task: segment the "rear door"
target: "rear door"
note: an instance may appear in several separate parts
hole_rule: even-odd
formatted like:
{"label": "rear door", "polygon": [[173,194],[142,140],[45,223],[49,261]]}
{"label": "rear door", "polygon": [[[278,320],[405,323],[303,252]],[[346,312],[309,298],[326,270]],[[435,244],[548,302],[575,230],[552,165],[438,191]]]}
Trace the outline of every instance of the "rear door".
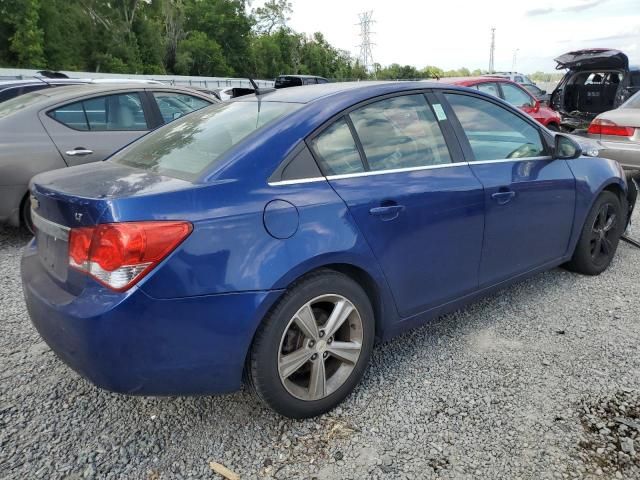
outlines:
{"label": "rear door", "polygon": [[42,123],[66,162],[70,166],[91,162],[104,160],[116,151],[148,132],[150,128],[148,120],[150,114],[148,110],[146,96],[143,91],[127,91],[75,100],[49,109],[40,113],[40,118]]}
{"label": "rear door", "polygon": [[482,186],[462,158],[460,149],[440,105],[432,107],[423,93],[413,93],[389,97],[359,106],[335,121],[310,140],[309,144],[328,181],[349,207],[349,211],[371,247],[382,267],[394,296],[400,315],[406,317],[439,305],[477,289],[484,219]]}
{"label": "rear door", "polygon": [[480,286],[488,286],[522,273],[557,261],[566,254],[573,222],[575,199],[575,180],[565,160],[552,160],[548,153],[546,144],[536,123],[487,98],[460,92],[448,92],[441,95],[442,101],[448,103],[450,115],[456,114],[454,124],[473,172],[482,183],[485,190],[485,230],[480,275]]}

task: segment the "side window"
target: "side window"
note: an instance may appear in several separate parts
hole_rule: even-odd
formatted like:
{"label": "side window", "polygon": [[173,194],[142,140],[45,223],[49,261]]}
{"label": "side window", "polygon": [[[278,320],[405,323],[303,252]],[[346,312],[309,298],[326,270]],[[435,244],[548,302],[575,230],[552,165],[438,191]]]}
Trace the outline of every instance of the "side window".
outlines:
{"label": "side window", "polygon": [[515,76],[514,81],[518,83],[523,83],[524,81],[522,76]]}
{"label": "side window", "polygon": [[69,127],[78,130],[105,131],[135,131],[148,129],[140,97],[138,93],[127,93],[93,98],[60,107],[49,112],[49,116]]}
{"label": "side window", "polygon": [[350,115],[358,136],[362,144],[370,170],[374,171],[442,164],[451,162],[448,150],[438,123],[423,94],[416,94],[391,98],[370,104],[354,111]]}
{"label": "side window", "polygon": [[534,101],[532,99],[529,94],[524,91],[518,87],[514,85],[506,83],[502,83],[502,89],[505,101],[506,101],[512,105],[519,107],[526,107],[533,106]]}
{"label": "side window", "polygon": [[515,159],[535,157],[546,155],[538,129],[508,110],[483,99],[466,95],[447,93],[445,96],[457,117],[468,139],[476,161],[506,159]]}
{"label": "side window", "polygon": [[159,107],[164,123],[170,122],[184,115],[211,105],[212,104],[200,98],[186,94],[169,92],[153,92],[153,95]]}
{"label": "side window", "polygon": [[72,104],[66,105],[49,112],[49,116],[69,127],[78,130],[89,130],[89,129],[82,102],[78,102]]}
{"label": "side window", "polygon": [[497,84],[493,83],[481,83],[477,85],[477,89],[482,92],[492,95],[496,97],[500,97],[498,89]]}
{"label": "side window", "polygon": [[322,167],[322,169],[326,175],[335,175],[364,172],[364,167],[356,145],[348,125],[344,118],[340,118],[311,141],[310,145]]}
{"label": "side window", "polygon": [[318,84],[324,84],[328,83],[328,80],[323,78],[318,78],[317,81]]}
{"label": "side window", "polygon": [[317,84],[317,80],[314,78],[310,78],[308,79],[304,79],[304,84],[307,85],[312,85]]}

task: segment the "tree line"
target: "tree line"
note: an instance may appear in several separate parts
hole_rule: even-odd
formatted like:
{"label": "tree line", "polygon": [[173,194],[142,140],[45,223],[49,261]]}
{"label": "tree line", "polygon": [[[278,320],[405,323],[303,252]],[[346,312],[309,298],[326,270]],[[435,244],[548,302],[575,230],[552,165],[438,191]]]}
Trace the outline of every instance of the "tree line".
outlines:
{"label": "tree line", "polygon": [[485,72],[479,70],[471,71],[465,68],[447,71],[431,66],[419,70],[412,66],[395,64],[383,67],[377,63],[369,73],[349,52],[333,47],[319,31],[309,36],[294,31],[286,25],[293,8],[288,0],[269,0],[261,7],[252,9],[248,0],[0,0],[0,65],[23,68],[141,74],[165,74],[273,78],[280,74],[311,74],[339,80],[375,78],[382,79],[406,79],[477,75]]}

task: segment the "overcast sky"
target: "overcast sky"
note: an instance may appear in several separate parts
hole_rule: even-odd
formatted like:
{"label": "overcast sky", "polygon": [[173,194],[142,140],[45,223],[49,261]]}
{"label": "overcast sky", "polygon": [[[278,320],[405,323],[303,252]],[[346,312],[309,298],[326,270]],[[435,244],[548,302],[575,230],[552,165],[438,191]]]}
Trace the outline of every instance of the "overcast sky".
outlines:
{"label": "overcast sky", "polygon": [[[640,0],[434,0],[291,0],[294,10],[289,25],[296,31],[308,33],[321,31],[334,46],[350,51],[356,56],[359,52],[359,39],[358,12],[373,10],[373,17],[376,23],[372,25],[374,60],[384,65],[391,63],[410,64],[420,68],[430,64],[445,69],[464,67],[488,69],[490,27],[496,27],[495,70],[511,70],[514,50],[518,48],[516,70],[528,73],[539,70],[550,72],[556,67],[552,59],[562,53],[580,48],[605,47],[621,49],[629,55],[632,64],[640,64]],[[254,7],[264,2],[258,0],[252,3]]]}

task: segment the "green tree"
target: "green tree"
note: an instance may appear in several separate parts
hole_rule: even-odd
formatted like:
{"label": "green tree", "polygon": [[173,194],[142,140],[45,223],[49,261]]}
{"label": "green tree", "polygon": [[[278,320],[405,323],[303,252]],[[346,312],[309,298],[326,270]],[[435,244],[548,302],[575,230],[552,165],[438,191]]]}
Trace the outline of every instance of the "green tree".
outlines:
{"label": "green tree", "polygon": [[232,70],[226,63],[222,47],[214,40],[209,38],[204,32],[194,31],[179,43],[179,53],[176,60],[176,73],[187,75],[210,76],[228,76],[232,74]]}
{"label": "green tree", "polygon": [[260,34],[271,34],[274,30],[286,27],[286,22],[291,19],[287,15],[291,14],[293,11],[291,3],[286,0],[269,0],[261,7],[256,8],[253,13],[256,31]]}
{"label": "green tree", "polygon": [[18,67],[41,68],[47,66],[44,54],[44,35],[39,23],[40,0],[14,0],[10,2],[1,2],[0,10],[5,26],[4,32],[8,37],[8,50],[4,53],[13,64]]}

